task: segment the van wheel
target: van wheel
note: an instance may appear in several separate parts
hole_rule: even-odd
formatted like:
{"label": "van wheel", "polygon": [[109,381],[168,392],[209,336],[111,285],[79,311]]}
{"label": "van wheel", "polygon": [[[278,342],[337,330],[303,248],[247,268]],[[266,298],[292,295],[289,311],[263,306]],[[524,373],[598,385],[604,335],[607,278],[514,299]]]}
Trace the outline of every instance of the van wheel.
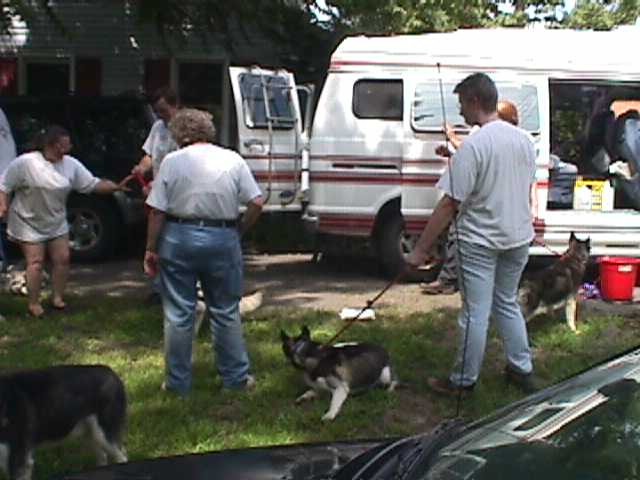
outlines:
{"label": "van wheel", "polygon": [[[377,240],[377,251],[379,263],[383,274],[390,279],[394,278],[404,270],[406,266],[405,258],[413,249],[418,239],[418,235],[411,235],[406,233],[404,229],[404,221],[401,215],[399,213],[388,216],[381,224],[378,229]],[[419,270],[405,280],[414,282],[421,281],[428,282],[435,279],[439,271],[438,267]]]}
{"label": "van wheel", "polygon": [[108,203],[88,196],[70,198],[67,208],[67,218],[69,225],[69,238],[71,254],[75,260],[84,261],[92,261],[103,260],[113,254],[118,236],[118,217]]}

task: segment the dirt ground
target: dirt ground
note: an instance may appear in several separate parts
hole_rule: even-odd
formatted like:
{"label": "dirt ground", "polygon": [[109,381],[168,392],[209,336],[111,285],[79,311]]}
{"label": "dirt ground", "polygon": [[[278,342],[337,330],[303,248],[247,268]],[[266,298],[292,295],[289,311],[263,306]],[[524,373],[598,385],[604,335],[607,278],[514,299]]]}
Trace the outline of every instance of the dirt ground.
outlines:
{"label": "dirt ground", "polygon": [[[310,254],[285,254],[279,255],[248,255],[245,259],[245,281],[246,291],[263,290],[263,306],[310,308],[338,312],[345,307],[361,309],[389,283],[378,274],[376,267],[367,259],[356,259],[312,262]],[[72,265],[69,291],[77,295],[131,296],[143,298],[149,293],[149,284],[142,270],[142,261],[136,258],[126,258],[99,264]],[[460,295],[430,296],[422,294],[418,283],[405,284],[393,285],[372,307],[377,311],[389,310],[404,313],[421,312],[442,308],[460,308]],[[613,303],[589,300],[582,303],[583,314],[615,314],[637,316],[640,297],[640,289],[636,288],[636,303]]]}
{"label": "dirt ground", "polygon": [[[282,254],[278,255],[249,255],[245,257],[245,291],[252,291],[258,289],[263,291],[263,306],[310,308],[339,312],[343,307],[361,308],[387,285],[388,281],[378,274],[376,268],[365,260],[352,260],[339,262],[323,261],[314,263],[310,254]],[[127,258],[99,264],[72,265],[68,291],[77,295],[134,296],[142,298],[149,293],[148,282],[142,270],[142,262],[137,259]],[[432,308],[460,306],[458,295],[432,297],[421,294],[419,284],[393,285],[374,305],[374,309],[398,309],[404,312],[423,311]]]}

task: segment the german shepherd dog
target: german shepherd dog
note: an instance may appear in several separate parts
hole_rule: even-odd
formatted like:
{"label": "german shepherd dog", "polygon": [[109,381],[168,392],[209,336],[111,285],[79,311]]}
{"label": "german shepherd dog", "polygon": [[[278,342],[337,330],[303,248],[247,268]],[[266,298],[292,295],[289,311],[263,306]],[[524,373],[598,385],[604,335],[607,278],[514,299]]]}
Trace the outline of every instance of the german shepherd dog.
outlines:
{"label": "german shepherd dog", "polygon": [[390,363],[389,355],[385,349],[376,345],[364,343],[337,344],[333,346],[324,346],[317,342],[311,340],[309,330],[305,325],[297,337],[291,337],[281,330],[282,349],[285,355],[291,362],[294,367],[303,371],[305,383],[311,388],[296,399],[297,404],[315,398],[318,392],[323,390],[331,392],[332,396],[329,410],[323,415],[322,421],[334,420],[350,392],[367,389],[376,386],[383,386],[389,391],[393,391],[398,383]]}
{"label": "german shepherd dog", "polygon": [[563,255],[551,265],[528,278],[523,278],[519,289],[518,300],[526,321],[543,312],[551,313],[554,309],[564,306],[567,325],[572,331],[576,332],[577,294],[590,258],[590,239],[578,240],[573,232],[571,232],[568,248]]}
{"label": "german shepherd dog", "polygon": [[127,399],[123,383],[114,371],[106,366],[75,366],[69,365],[19,372],[0,376],[0,465],[11,480],[30,480],[34,463],[33,450],[43,443],[56,442],[72,436],[84,435],[90,439],[97,458],[98,465],[106,465],[109,459],[116,462],[127,462],[127,457],[122,446],[122,438],[126,424]]}

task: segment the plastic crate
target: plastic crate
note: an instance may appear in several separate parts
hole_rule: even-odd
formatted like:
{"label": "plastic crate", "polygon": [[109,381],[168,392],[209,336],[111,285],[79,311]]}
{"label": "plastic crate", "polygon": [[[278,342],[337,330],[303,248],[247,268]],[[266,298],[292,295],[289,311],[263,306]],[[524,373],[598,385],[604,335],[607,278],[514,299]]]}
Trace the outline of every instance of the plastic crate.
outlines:
{"label": "plastic crate", "polygon": [[[574,209],[581,210],[603,210],[603,198],[607,180],[587,180],[579,178],[575,182],[573,199],[574,201]],[[584,188],[590,189],[590,201],[586,202],[580,192]]]}

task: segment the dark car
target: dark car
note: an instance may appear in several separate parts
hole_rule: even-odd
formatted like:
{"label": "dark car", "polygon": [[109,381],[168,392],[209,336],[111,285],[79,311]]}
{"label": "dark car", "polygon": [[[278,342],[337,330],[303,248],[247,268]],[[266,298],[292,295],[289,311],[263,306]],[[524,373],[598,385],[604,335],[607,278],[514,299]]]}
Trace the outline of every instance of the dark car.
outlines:
{"label": "dark car", "polygon": [[506,407],[481,420],[468,424],[455,420],[445,422],[432,432],[407,438],[270,447],[224,451],[134,462],[101,468],[88,472],[64,476],[65,480],[175,479],[200,480],[216,478],[252,480],[280,479],[369,480],[394,479],[403,480],[586,479],[594,480],[638,478],[640,453],[640,347],[635,349]]}
{"label": "dark car", "polygon": [[[117,182],[123,179],[143,155],[141,147],[154,119],[152,111],[144,97],[134,94],[108,97],[79,97],[74,96],[42,97],[19,96],[2,98],[0,104],[10,123],[19,154],[28,150],[35,133],[51,124],[61,125],[70,132],[73,148],[70,154],[78,159],[96,176],[113,180]],[[68,219],[70,227],[70,243],[74,258],[81,260],[98,260],[106,258],[114,252],[123,234],[130,226],[142,224],[144,220],[143,199],[139,188],[132,184],[132,192],[126,194],[121,192],[108,196],[71,193],[68,202]]]}

